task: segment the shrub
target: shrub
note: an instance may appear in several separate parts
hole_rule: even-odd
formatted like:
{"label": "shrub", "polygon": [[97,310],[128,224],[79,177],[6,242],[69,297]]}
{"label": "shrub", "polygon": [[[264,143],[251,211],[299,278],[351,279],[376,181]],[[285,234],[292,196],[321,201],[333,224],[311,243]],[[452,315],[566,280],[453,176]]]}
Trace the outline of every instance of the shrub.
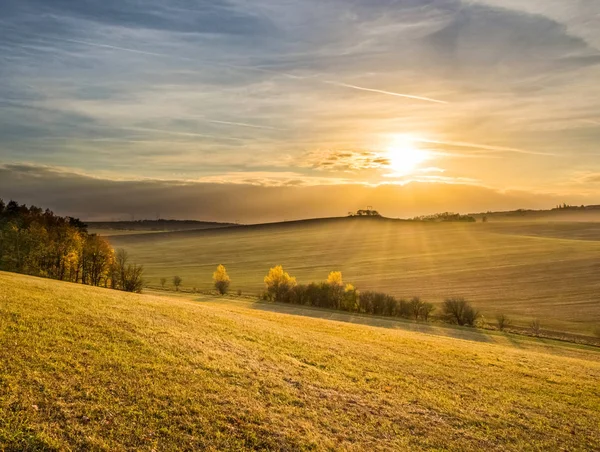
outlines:
{"label": "shrub", "polygon": [[231,281],[224,266],[223,265],[219,265],[216,270],[213,274],[213,278],[214,286],[219,293],[219,294],[223,295],[227,293],[230,285]]}
{"label": "shrub", "polygon": [[366,291],[359,294],[358,299],[359,312],[370,314],[396,316],[400,314],[399,304],[397,300],[392,296],[383,293],[371,291]]}
{"label": "shrub", "polygon": [[178,291],[180,286],[182,283],[182,278],[178,276],[174,276],[172,280],[172,282],[176,290],[177,291]]}
{"label": "shrub", "polygon": [[282,301],[286,302],[290,302],[290,290],[297,286],[296,278],[292,277],[286,272],[285,273],[281,265],[279,265],[270,269],[268,274],[265,276],[264,280],[268,300],[278,302]]}
{"label": "shrub", "polygon": [[160,280],[161,287],[164,291],[165,287],[167,280],[167,279],[163,277],[161,278],[160,279]]}
{"label": "shrub", "polygon": [[428,320],[431,313],[435,310],[435,306],[433,304],[424,302],[418,297],[413,297],[409,303],[408,303],[403,316],[406,316],[406,313],[410,312],[410,316],[414,317],[415,320],[423,319],[424,321]]}
{"label": "shrub", "polygon": [[479,312],[474,309],[464,298],[449,298],[444,301],[443,308],[445,316],[448,321],[462,326],[464,325],[473,326],[479,315]]}
{"label": "shrub", "polygon": [[119,289],[124,291],[140,293],[142,291],[144,284],[142,277],[143,271],[143,266],[129,263],[129,257],[127,252],[123,249],[119,249],[116,254],[115,259],[112,265],[111,274],[111,284],[112,288]]}
{"label": "shrub", "polygon": [[242,291],[243,290],[239,289],[237,291],[237,296],[240,297],[242,296]]}
{"label": "shrub", "polygon": [[512,322],[508,317],[503,314],[499,314],[496,318],[497,318],[497,322],[499,330],[503,331],[506,328],[510,326]]}
{"label": "shrub", "polygon": [[539,320],[537,318],[530,323],[530,329],[531,331],[534,336],[539,336],[541,333],[541,324]]}

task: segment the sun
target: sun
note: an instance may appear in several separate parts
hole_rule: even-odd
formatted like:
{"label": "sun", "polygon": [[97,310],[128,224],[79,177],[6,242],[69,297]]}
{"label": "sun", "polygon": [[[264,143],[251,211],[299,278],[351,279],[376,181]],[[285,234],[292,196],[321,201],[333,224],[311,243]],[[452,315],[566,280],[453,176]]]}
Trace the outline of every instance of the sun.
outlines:
{"label": "sun", "polygon": [[408,175],[413,173],[418,169],[420,165],[429,160],[431,157],[428,151],[419,148],[418,141],[413,137],[409,135],[395,135],[387,149],[387,157],[389,161],[389,167],[394,171],[395,175]]}

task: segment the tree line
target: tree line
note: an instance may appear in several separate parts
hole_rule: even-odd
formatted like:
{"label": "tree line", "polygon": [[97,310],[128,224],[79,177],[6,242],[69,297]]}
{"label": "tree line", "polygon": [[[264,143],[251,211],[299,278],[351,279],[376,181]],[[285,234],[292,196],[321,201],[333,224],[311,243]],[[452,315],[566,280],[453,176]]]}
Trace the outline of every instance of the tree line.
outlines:
{"label": "tree line", "polygon": [[106,239],[88,232],[86,224],[77,218],[56,216],[52,211],[11,201],[6,203],[0,198],[0,270],[13,272],[95,286],[100,286],[132,292],[141,292],[143,285],[143,267],[130,262],[127,253],[123,250],[114,251]]}
{"label": "tree line", "polygon": [[[436,309],[435,305],[424,301],[419,297],[414,297],[410,300],[400,299],[385,293],[374,291],[359,291],[351,284],[345,284],[341,272],[337,271],[330,272],[326,281],[306,284],[298,284],[297,279],[288,273],[280,265],[270,269],[268,273],[264,278],[265,290],[259,297],[266,301],[294,304],[366,314],[404,318],[417,320],[428,321],[431,315]],[[465,326],[474,326],[480,315],[464,298],[448,298],[443,302],[441,319],[447,322]],[[224,266],[219,265],[213,275],[213,283],[216,290],[222,295],[228,292],[231,280]]]}

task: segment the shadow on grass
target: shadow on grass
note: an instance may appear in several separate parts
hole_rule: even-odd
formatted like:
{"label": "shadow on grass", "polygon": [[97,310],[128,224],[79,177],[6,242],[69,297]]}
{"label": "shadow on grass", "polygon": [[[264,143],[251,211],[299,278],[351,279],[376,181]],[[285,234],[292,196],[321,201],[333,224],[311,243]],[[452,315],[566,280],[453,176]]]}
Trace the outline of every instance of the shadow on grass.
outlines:
{"label": "shadow on grass", "polygon": [[309,317],[377,327],[393,329],[437,335],[478,342],[495,342],[485,331],[460,327],[431,325],[431,324],[412,322],[408,320],[342,312],[313,307],[281,304],[277,303],[255,302],[251,304],[251,308],[264,311]]}

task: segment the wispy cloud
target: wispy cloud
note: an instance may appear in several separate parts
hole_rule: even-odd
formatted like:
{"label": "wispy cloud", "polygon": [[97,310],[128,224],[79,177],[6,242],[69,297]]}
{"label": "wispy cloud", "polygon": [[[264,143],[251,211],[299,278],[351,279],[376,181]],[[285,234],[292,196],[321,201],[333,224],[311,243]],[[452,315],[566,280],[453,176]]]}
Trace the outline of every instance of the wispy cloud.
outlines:
{"label": "wispy cloud", "polygon": [[336,86],[346,88],[357,90],[370,92],[392,96],[435,103],[443,104],[447,104],[448,102],[441,100],[427,97],[395,92],[377,89],[358,86],[344,83],[340,82],[330,81],[325,81],[325,83]]}
{"label": "wispy cloud", "polygon": [[586,0],[548,0],[398,1],[345,0],[289,2],[272,1],[200,0],[187,4],[148,0],[142,9],[134,0],[79,2],[63,0],[6,0],[0,21],[0,156],[1,161],[30,162],[75,168],[85,172],[111,171],[132,177],[202,179],[237,182],[301,184],[303,180],[322,183],[389,183],[389,162],[381,138],[395,134],[411,134],[433,156],[428,165],[445,169],[445,174],[419,173],[433,182],[437,176],[503,188],[506,184],[540,190],[578,170],[600,171],[598,159],[600,93],[598,56],[600,5]]}
{"label": "wispy cloud", "polygon": [[437,144],[459,148],[468,148],[503,153],[512,153],[542,156],[557,156],[554,154],[548,153],[516,148],[490,145],[465,142],[452,141],[430,140],[422,138],[417,138],[416,140],[424,143]]}

